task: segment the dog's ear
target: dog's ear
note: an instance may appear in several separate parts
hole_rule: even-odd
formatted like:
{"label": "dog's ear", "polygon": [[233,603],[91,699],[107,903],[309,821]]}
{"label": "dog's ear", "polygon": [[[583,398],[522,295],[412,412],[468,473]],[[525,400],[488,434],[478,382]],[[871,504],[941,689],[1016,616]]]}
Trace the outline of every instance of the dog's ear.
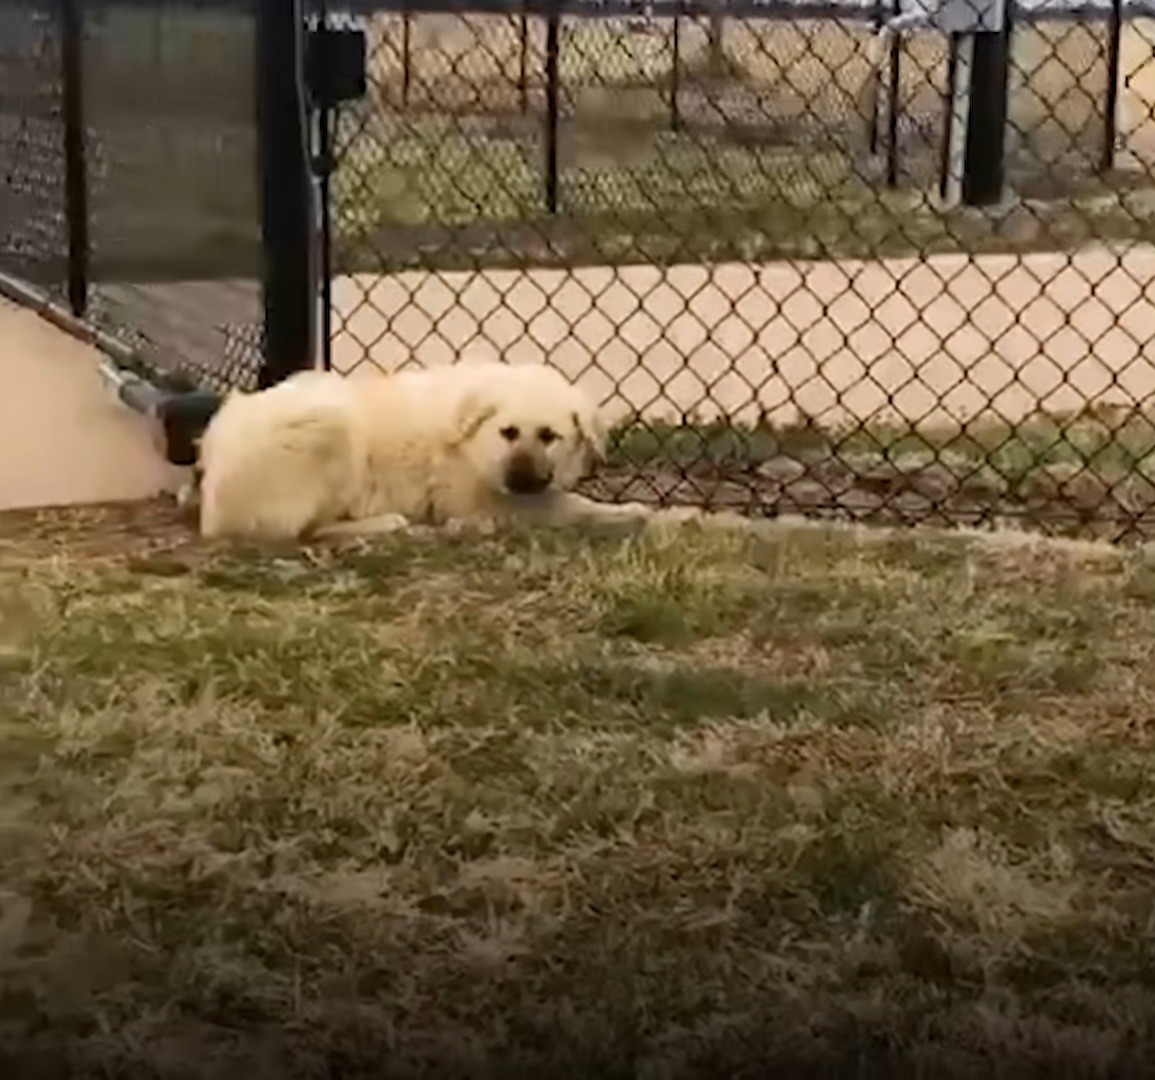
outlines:
{"label": "dog's ear", "polygon": [[497,410],[490,392],[482,386],[473,386],[462,391],[453,410],[453,422],[450,434],[450,445],[454,448],[460,447],[474,437],[482,426],[496,414]]}
{"label": "dog's ear", "polygon": [[573,422],[580,436],[586,444],[596,462],[601,463],[605,461],[607,449],[608,433],[603,419],[599,410],[591,406],[576,410],[573,414]]}

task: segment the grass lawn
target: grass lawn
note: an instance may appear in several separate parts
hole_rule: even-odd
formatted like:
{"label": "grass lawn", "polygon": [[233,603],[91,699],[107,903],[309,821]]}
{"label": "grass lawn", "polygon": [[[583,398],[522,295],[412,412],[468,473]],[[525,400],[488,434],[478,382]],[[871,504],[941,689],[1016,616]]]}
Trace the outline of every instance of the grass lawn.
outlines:
{"label": "grass lawn", "polygon": [[938,209],[922,190],[888,190],[864,175],[839,149],[816,147],[805,153],[779,146],[740,146],[710,135],[639,130],[628,125],[612,139],[619,150],[630,144],[628,163],[598,152],[582,162],[588,144],[577,143],[576,160],[560,169],[557,215],[547,213],[541,147],[519,136],[466,131],[453,119],[423,117],[374,134],[358,128],[334,176],[334,243],[340,272],[492,267],[604,265],[830,258],[872,258],[965,251],[978,254],[1074,249],[1093,240],[1146,240],[1152,235],[1152,202],[1134,177],[1092,179],[1058,199],[1025,199],[1011,210]]}
{"label": "grass lawn", "polygon": [[1146,1076],[1155,1047],[1155,770],[1151,770],[1155,564],[1142,552],[920,533],[848,532],[783,524],[761,534],[557,534],[396,538],[369,548],[251,553],[199,547],[157,509],[147,521],[117,512],[0,517],[0,840],[5,869],[0,901],[0,1038],[11,1076],[53,1075],[134,1076],[770,1076]]}
{"label": "grass lawn", "polygon": [[963,425],[920,428],[897,422],[878,422],[830,428],[809,421],[792,426],[774,425],[743,426],[723,422],[676,425],[637,422],[618,426],[611,435],[610,462],[622,466],[660,461],[688,466],[701,462],[733,467],[756,465],[783,457],[803,460],[816,454],[917,462],[950,459],[987,471],[1010,486],[1028,484],[1050,470],[1071,471],[1085,469],[1098,475],[1108,486],[1131,478],[1148,479],[1155,470],[1155,419],[1140,410],[1090,409],[1078,414],[1051,414],[1040,412],[1015,423],[993,418],[980,418]]}

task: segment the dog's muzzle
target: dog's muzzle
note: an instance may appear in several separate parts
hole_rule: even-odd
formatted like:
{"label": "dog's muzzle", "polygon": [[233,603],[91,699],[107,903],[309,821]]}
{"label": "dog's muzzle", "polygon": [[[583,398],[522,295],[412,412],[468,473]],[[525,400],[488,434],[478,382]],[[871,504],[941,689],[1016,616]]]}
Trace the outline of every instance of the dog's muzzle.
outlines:
{"label": "dog's muzzle", "polygon": [[505,471],[505,485],[509,492],[518,495],[527,495],[538,494],[546,490],[552,482],[552,469],[540,467],[531,456],[520,454],[511,458]]}

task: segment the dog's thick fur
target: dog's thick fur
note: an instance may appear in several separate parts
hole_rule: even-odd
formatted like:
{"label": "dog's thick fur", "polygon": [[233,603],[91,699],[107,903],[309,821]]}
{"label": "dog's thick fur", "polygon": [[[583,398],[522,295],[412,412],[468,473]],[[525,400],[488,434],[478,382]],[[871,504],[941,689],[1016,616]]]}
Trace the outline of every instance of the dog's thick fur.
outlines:
{"label": "dog's thick fur", "polygon": [[356,379],[320,372],[302,372],[266,391],[228,395],[202,436],[198,466],[200,529],[205,538],[284,540],[330,535],[370,535],[414,524],[439,524],[522,517],[548,524],[644,516],[643,506],[599,504],[570,491],[605,448],[606,429],[592,401],[553,369],[540,365],[474,363],[403,372],[378,378]]}

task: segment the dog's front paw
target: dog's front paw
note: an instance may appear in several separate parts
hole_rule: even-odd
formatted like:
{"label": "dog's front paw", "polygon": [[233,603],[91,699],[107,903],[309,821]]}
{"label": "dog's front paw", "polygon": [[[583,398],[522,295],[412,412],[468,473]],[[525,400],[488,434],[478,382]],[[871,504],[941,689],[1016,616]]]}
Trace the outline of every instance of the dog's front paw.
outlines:
{"label": "dog's front paw", "polygon": [[655,528],[668,527],[679,527],[691,523],[700,523],[705,517],[704,511],[700,507],[692,506],[671,506],[655,511],[651,516],[649,523]]}
{"label": "dog's front paw", "polygon": [[640,502],[626,502],[622,503],[610,503],[600,504],[595,516],[605,520],[624,522],[634,522],[649,521],[653,518],[655,511],[653,507]]}
{"label": "dog's front paw", "polygon": [[362,540],[409,530],[411,526],[409,519],[402,514],[389,512],[368,517],[344,519],[319,526],[309,531],[309,540]]}
{"label": "dog's front paw", "polygon": [[398,513],[388,513],[380,515],[372,520],[375,531],[383,534],[409,530],[412,522],[405,515]]}

